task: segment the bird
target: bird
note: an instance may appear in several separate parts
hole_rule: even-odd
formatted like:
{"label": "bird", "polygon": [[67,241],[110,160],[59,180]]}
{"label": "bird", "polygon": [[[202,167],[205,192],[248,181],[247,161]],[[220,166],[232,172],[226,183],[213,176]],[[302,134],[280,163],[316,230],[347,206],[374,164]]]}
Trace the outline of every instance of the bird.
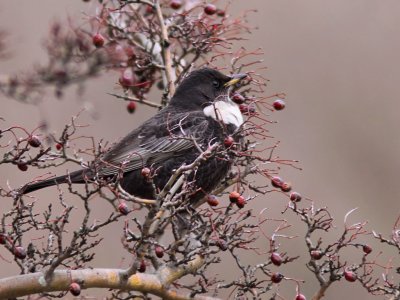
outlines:
{"label": "bird", "polygon": [[[229,95],[233,86],[248,76],[244,74],[226,75],[215,69],[205,67],[190,72],[182,81],[177,88],[168,105],[123,138],[97,159],[89,167],[74,171],[69,174],[30,183],[21,188],[21,194],[27,194],[43,188],[64,183],[75,184],[82,184],[99,179],[106,179],[117,180],[121,188],[130,195],[147,199],[154,199],[155,195],[164,188],[174,171],[184,164],[191,164],[209,145],[219,143],[223,148],[225,137],[233,137],[235,142],[240,142],[240,129],[244,121],[238,105],[232,101]],[[196,199],[211,192],[225,178],[233,164],[234,158],[227,155],[227,151],[221,151],[220,155],[216,154],[202,162],[190,175],[190,179],[195,185],[198,192]],[[151,180],[142,175],[143,168],[155,170]]]}

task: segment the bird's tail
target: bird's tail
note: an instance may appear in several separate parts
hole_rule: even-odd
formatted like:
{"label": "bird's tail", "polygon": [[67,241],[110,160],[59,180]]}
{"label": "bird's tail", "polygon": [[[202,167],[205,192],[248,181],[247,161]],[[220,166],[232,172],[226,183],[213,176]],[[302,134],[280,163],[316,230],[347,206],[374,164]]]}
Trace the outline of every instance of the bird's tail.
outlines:
{"label": "bird's tail", "polygon": [[73,183],[84,183],[83,173],[82,169],[77,171],[71,173],[71,174],[60,176],[53,178],[28,184],[24,186],[20,189],[20,193],[23,194],[27,194],[40,189],[51,186],[70,182]]}

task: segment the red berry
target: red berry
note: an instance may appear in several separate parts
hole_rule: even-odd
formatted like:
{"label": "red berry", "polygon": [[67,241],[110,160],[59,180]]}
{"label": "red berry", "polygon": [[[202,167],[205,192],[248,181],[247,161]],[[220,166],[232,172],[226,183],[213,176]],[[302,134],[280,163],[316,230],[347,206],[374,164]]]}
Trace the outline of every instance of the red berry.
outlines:
{"label": "red berry", "polygon": [[239,196],[236,202],[237,207],[239,208],[243,208],[245,206],[246,202],[245,198],[243,196]]}
{"label": "red berry", "polygon": [[355,273],[351,271],[345,271],[344,274],[345,279],[350,282],[352,282],[356,281],[357,277]]}
{"label": "red berry", "polygon": [[216,13],[217,11],[217,9],[215,5],[211,4],[207,4],[204,8],[204,12],[208,15],[212,15]]}
{"label": "red berry", "polygon": [[102,47],[104,44],[105,40],[103,36],[101,34],[97,33],[98,34],[95,34],[92,38],[93,45],[98,48]]}
{"label": "red berry", "polygon": [[57,143],[55,146],[58,151],[60,151],[63,147],[64,146],[60,143]]}
{"label": "red berry", "polygon": [[125,89],[134,85],[136,80],[136,77],[132,69],[130,68],[128,68],[124,70],[119,78],[119,82]]}
{"label": "red berry", "polygon": [[22,246],[18,246],[14,248],[14,256],[19,259],[23,259],[27,256],[27,252],[26,251]]}
{"label": "red berry", "polygon": [[285,107],[285,102],[281,99],[276,99],[273,103],[273,107],[277,110],[283,110]]}
{"label": "red berry", "polygon": [[207,198],[207,203],[211,206],[213,207],[218,206],[219,202],[217,197],[214,195],[209,195]]}
{"label": "red berry", "polygon": [[295,299],[296,300],[306,300],[306,297],[302,294],[298,294]]}
{"label": "red berry", "polygon": [[33,135],[29,137],[28,141],[29,145],[36,148],[40,146],[41,144],[41,143],[38,137],[34,135]]}
{"label": "red berry", "polygon": [[27,171],[28,167],[28,166],[24,160],[21,160],[21,161],[17,163],[18,168],[22,171]]}
{"label": "red berry", "polygon": [[231,147],[234,143],[235,142],[232,136],[227,136],[224,140],[224,146],[227,148]]}
{"label": "red berry", "polygon": [[271,254],[271,258],[270,258],[272,263],[277,266],[280,266],[282,262],[282,258],[280,254],[276,252],[275,252]]}
{"label": "red berry", "polygon": [[283,182],[281,186],[282,187],[280,187],[283,192],[289,192],[291,190],[292,186],[290,182]]}
{"label": "red berry", "polygon": [[130,210],[129,209],[126,203],[125,202],[121,202],[118,206],[118,209],[120,213],[124,215],[128,215]]}
{"label": "red berry", "polygon": [[138,271],[142,273],[144,273],[146,270],[146,264],[144,260],[141,260],[140,264],[138,268]]}
{"label": "red berry", "polygon": [[368,245],[364,245],[363,248],[363,252],[366,254],[368,254],[372,252],[372,248]]}
{"label": "red berry", "polygon": [[294,202],[298,202],[301,201],[302,197],[300,193],[296,192],[292,192],[290,195],[290,200]]}
{"label": "red berry", "polygon": [[312,250],[310,253],[311,257],[316,260],[318,260],[322,258],[323,256],[322,252],[319,250]]}
{"label": "red berry", "polygon": [[70,293],[74,296],[79,296],[81,292],[81,287],[78,283],[74,282],[72,284],[71,282],[69,289]]}
{"label": "red berry", "polygon": [[136,109],[136,105],[137,106],[135,102],[134,101],[130,101],[127,106],[127,109],[129,113],[134,113]]}
{"label": "red berry", "polygon": [[273,283],[277,283],[281,282],[281,280],[285,277],[280,273],[274,273],[273,275],[272,273],[271,280]]}
{"label": "red berry", "polygon": [[225,11],[221,9],[217,9],[217,10],[216,14],[221,17],[224,17],[225,15]]}
{"label": "red berry", "polygon": [[145,169],[144,167],[141,171],[141,175],[145,178],[148,178],[150,176],[151,172],[150,168],[145,167]]}
{"label": "red berry", "polygon": [[162,258],[164,255],[164,249],[160,246],[156,246],[155,249],[155,253],[158,258]]}
{"label": "red berry", "polygon": [[171,8],[176,10],[181,8],[182,6],[182,1],[180,0],[173,0],[170,2],[170,6]]}
{"label": "red berry", "polygon": [[0,233],[0,244],[2,244],[2,245],[6,244],[7,238],[7,236],[6,235],[2,233],[1,235]]}
{"label": "red berry", "polygon": [[271,178],[271,183],[274,187],[281,188],[284,182],[283,182],[282,178],[281,178],[277,176]]}
{"label": "red berry", "polygon": [[239,108],[242,113],[243,114],[247,115],[251,115],[255,113],[256,111],[255,106],[253,105],[240,104],[239,107]]}
{"label": "red berry", "polygon": [[239,93],[235,93],[232,97],[232,99],[231,97],[232,101],[240,105],[241,103],[242,105],[245,101],[246,100],[244,96]]}
{"label": "red berry", "polygon": [[146,7],[146,13],[149,14],[150,14],[154,13],[155,9],[152,7],[154,6],[148,5]]}
{"label": "red berry", "polygon": [[236,203],[238,199],[240,196],[240,194],[238,192],[234,191],[232,191],[229,196],[230,202],[232,203]]}
{"label": "red berry", "polygon": [[228,249],[228,245],[226,241],[222,239],[218,239],[216,243],[219,248],[223,251],[229,250]]}

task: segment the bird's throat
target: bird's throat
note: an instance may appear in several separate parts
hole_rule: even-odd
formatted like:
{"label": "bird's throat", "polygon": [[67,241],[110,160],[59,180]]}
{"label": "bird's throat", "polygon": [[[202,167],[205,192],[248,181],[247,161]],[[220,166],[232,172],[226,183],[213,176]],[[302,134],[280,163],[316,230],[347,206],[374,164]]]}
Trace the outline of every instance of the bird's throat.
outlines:
{"label": "bird's throat", "polygon": [[210,105],[205,107],[203,111],[206,116],[214,119],[227,125],[230,124],[234,125],[239,128],[243,123],[243,117],[239,109],[238,105],[233,102],[229,100],[228,101],[220,100],[222,101],[217,101]]}

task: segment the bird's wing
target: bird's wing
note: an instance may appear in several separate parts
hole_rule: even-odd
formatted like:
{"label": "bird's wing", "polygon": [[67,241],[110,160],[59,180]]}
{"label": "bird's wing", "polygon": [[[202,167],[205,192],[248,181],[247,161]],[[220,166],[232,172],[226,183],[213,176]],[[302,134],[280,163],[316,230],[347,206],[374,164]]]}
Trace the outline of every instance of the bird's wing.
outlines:
{"label": "bird's wing", "polygon": [[133,131],[118,143],[102,158],[101,166],[98,170],[98,173],[103,176],[112,175],[122,172],[127,172],[140,169],[150,164],[156,163],[177,155],[195,146],[195,142],[207,128],[208,124],[206,116],[201,112],[170,112],[166,111],[160,113],[150,119],[141,126]]}

